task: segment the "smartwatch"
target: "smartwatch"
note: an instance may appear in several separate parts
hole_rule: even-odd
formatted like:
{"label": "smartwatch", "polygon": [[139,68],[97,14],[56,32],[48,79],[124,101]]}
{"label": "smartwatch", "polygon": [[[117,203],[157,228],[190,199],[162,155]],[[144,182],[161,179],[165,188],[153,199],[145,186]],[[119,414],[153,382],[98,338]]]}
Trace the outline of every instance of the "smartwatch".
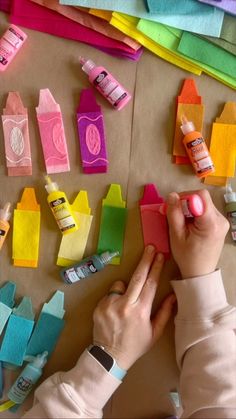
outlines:
{"label": "smartwatch", "polygon": [[105,350],[102,346],[94,345],[90,345],[87,349],[90,354],[111,374],[118,379],[121,380],[123,379],[127,372],[127,371],[119,367],[116,362],[114,358],[107,352]]}

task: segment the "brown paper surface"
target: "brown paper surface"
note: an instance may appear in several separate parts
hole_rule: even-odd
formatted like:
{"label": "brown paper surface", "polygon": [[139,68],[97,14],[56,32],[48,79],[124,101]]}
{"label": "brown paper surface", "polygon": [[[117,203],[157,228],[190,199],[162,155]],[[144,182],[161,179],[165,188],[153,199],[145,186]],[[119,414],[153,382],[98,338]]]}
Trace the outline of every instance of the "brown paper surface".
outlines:
{"label": "brown paper surface", "polygon": [[[23,102],[29,113],[29,126],[33,167],[33,176],[9,178],[6,173],[3,134],[0,129],[0,181],[1,187],[0,206],[9,200],[15,208],[24,187],[34,187],[42,211],[41,222],[41,237],[39,255],[39,267],[35,269],[14,267],[12,263],[12,228],[0,255],[0,285],[9,280],[16,282],[18,299],[25,295],[30,296],[37,316],[44,302],[58,289],[65,292],[66,325],[54,352],[44,370],[43,379],[59,370],[69,369],[74,365],[82,351],[92,342],[92,314],[97,303],[117,278],[128,281],[140,257],[143,247],[141,226],[138,205],[144,183],[155,183],[164,198],[169,192],[204,188],[203,184],[195,177],[191,166],[178,166],[171,163],[171,148],[175,125],[175,98],[180,86],[189,74],[145,51],[139,63],[112,57],[86,45],[25,29],[29,38],[6,72],[0,74],[0,109],[2,114],[8,91],[19,91]],[[127,199],[128,216],[123,255],[120,266],[109,266],[101,272],[72,286],[65,285],[61,280],[56,262],[61,236],[46,201],[47,194],[44,188],[45,169],[35,110],[41,88],[49,88],[57,101],[61,105],[69,153],[71,168],[69,173],[51,175],[72,202],[81,188],[87,190],[90,204],[94,217],[85,255],[96,253],[102,199],[106,194],[111,183],[121,183],[123,199]],[[175,412],[168,396],[169,391],[175,390],[178,384],[178,372],[175,361],[173,318],[163,336],[153,349],[133,366],[124,381],[105,408],[103,416],[111,418],[148,417],[162,418]],[[89,86],[88,78],[81,70],[78,60],[80,55],[90,58],[107,69],[132,93],[133,101],[118,113],[97,92],[97,101],[103,108],[109,161],[109,170],[107,174],[91,175],[82,175],[75,113],[81,90]],[[200,92],[204,92],[205,116],[204,136],[209,136],[211,123],[222,108],[222,103],[234,100],[235,91],[204,75],[195,79]],[[235,249],[228,236],[219,264],[222,268],[227,295],[231,304],[236,302],[235,282],[232,273],[236,271]],[[169,281],[179,273],[173,259],[166,263],[154,307],[158,306],[163,298],[171,289]],[[223,212],[223,188],[207,186],[218,209]],[[19,417],[32,403],[31,396],[16,415],[9,412],[2,414],[4,418]],[[0,17],[2,31],[8,26],[5,16],[1,12]],[[5,384],[12,382],[14,373],[8,373]],[[236,190],[235,180],[231,183]]]}

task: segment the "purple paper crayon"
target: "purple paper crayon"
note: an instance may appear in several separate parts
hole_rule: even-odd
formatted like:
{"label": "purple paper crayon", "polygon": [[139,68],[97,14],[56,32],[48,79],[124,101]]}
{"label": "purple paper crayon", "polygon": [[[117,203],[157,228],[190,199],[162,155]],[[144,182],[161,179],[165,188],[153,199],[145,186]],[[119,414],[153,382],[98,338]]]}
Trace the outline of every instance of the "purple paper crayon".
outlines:
{"label": "purple paper crayon", "polygon": [[83,172],[87,174],[107,172],[108,166],[107,154],[106,150],[105,137],[103,115],[101,111],[101,107],[97,104],[93,89],[83,89],[81,93],[79,105],[77,109],[77,120],[80,145],[82,166]]}

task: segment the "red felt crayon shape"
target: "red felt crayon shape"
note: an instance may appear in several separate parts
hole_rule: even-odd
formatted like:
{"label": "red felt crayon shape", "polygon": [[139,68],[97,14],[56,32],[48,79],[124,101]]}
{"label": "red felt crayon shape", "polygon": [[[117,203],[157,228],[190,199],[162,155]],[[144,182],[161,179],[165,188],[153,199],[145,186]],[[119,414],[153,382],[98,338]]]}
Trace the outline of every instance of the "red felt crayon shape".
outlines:
{"label": "red felt crayon shape", "polygon": [[[198,194],[191,194],[187,195],[184,195],[180,197],[180,202],[182,207],[183,213],[186,218],[189,218],[201,216],[204,212],[204,206],[203,202],[201,198]],[[167,203],[163,203],[160,207],[159,210],[161,214],[166,215],[167,211]]]}

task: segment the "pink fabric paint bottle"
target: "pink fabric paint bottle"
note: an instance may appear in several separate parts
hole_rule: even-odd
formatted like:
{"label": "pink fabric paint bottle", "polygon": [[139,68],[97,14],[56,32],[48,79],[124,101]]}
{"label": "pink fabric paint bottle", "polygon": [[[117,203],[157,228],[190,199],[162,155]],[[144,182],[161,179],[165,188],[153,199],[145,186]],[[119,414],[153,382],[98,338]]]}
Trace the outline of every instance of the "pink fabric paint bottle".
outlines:
{"label": "pink fabric paint bottle", "polygon": [[[180,198],[180,202],[184,216],[187,218],[197,217],[202,215],[204,212],[204,206],[203,202],[201,198],[198,194],[190,194],[188,195],[182,195]],[[167,211],[167,203],[164,203],[160,205],[159,211],[162,215],[166,215]]]}
{"label": "pink fabric paint bottle", "polygon": [[1,72],[5,71],[8,66],[22,46],[26,40],[27,39],[27,35],[20,29],[16,26],[12,24],[11,24],[3,35],[1,39],[0,40],[0,72]]}
{"label": "pink fabric paint bottle", "polygon": [[131,96],[127,90],[107,71],[104,67],[98,66],[91,60],[87,60],[80,56],[79,61],[82,66],[82,70],[89,76],[89,80],[96,88],[111,104],[115,109],[119,110],[123,108],[130,100]]}

